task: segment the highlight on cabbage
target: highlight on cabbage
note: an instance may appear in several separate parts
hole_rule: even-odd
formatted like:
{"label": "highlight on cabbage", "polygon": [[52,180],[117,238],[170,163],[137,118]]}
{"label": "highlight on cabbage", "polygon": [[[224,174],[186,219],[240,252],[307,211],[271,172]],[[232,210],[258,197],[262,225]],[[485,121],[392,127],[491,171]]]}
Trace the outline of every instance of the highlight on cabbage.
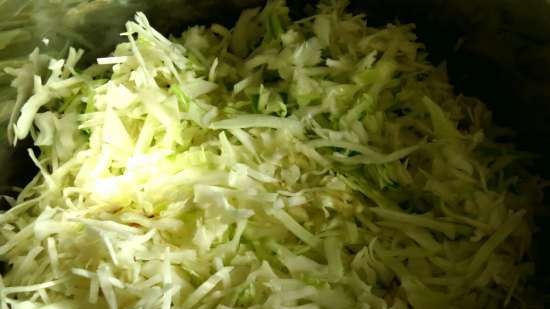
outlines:
{"label": "highlight on cabbage", "polygon": [[6,71],[15,77],[13,87],[31,87],[33,96],[17,98],[24,103],[12,124],[14,141],[30,136],[40,151],[28,150],[40,173],[14,198],[6,197],[12,208],[0,214],[0,257],[9,267],[0,277],[0,309],[11,308],[183,308],[392,309],[493,308],[525,302],[521,297],[534,266],[528,255],[531,236],[532,207],[540,198],[538,180],[521,169],[523,154],[494,140],[503,132],[491,123],[490,112],[477,99],[454,95],[443,68],[430,65],[422,45],[416,41],[412,25],[367,26],[365,16],[347,13],[345,1],[321,1],[314,15],[293,22],[284,1],[273,0],[263,8],[245,10],[232,30],[217,24],[191,27],[178,37],[167,38],[152,28],[142,13],[126,24],[125,40],[110,55],[83,69],[77,65],[84,51],[71,49],[65,59],[52,59],[36,51],[29,56],[29,64]]}

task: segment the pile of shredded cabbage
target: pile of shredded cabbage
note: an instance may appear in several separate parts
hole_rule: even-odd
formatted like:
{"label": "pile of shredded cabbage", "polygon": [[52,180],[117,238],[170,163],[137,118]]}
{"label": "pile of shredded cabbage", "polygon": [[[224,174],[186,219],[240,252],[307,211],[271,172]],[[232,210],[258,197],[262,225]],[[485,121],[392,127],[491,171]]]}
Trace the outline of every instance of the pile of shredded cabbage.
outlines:
{"label": "pile of shredded cabbage", "polygon": [[245,10],[232,30],[217,24],[191,27],[179,37],[168,39],[151,27],[143,13],[127,24],[126,41],[118,45],[112,55],[83,70],[75,66],[84,52],[72,48],[65,59],[51,59],[35,51],[26,65],[8,70],[21,97],[29,87],[34,90],[11,125],[15,141],[31,136],[40,152],[28,151],[41,172],[14,198],[5,197],[13,207],[0,215],[0,258],[9,267],[0,277],[0,309],[68,308],[205,309],[255,308],[314,309],[496,308],[506,304],[522,302],[520,296],[534,267],[527,254],[531,238],[531,207],[539,197],[537,180],[516,167],[522,154],[493,140],[500,134],[484,105],[475,99],[454,95],[443,70],[429,64],[409,25],[390,25],[381,29],[367,27],[364,16],[345,13],[345,1],[321,1],[314,15],[293,22],[284,1],[274,0],[261,9]]}

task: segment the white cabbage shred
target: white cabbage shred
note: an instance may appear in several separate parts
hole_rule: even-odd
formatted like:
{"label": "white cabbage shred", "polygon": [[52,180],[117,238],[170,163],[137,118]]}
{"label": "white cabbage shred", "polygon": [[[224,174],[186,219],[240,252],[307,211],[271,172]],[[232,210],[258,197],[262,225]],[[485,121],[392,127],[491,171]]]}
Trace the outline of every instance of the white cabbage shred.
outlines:
{"label": "white cabbage shred", "polygon": [[85,70],[75,66],[83,52],[72,48],[66,59],[50,59],[46,75],[41,75],[37,51],[30,56],[32,64],[11,74],[34,74],[32,95],[25,101],[12,131],[17,141],[30,135],[41,152],[28,152],[41,171],[13,200],[11,209],[0,214],[0,259],[8,265],[0,280],[0,308],[102,308],[117,309],[190,308],[385,309],[496,308],[512,302],[521,303],[521,294],[533,267],[527,255],[531,237],[530,208],[539,198],[536,179],[522,172],[516,162],[523,154],[493,141],[498,135],[482,102],[453,94],[443,69],[431,66],[409,25],[390,25],[380,29],[366,26],[365,16],[346,13],[344,1],[321,1],[314,16],[291,22],[285,2],[274,0],[261,9],[245,10],[232,30],[219,25],[191,27],[179,37],[167,38],[152,28],[142,13],[126,25],[127,42],[119,44],[113,53]]}

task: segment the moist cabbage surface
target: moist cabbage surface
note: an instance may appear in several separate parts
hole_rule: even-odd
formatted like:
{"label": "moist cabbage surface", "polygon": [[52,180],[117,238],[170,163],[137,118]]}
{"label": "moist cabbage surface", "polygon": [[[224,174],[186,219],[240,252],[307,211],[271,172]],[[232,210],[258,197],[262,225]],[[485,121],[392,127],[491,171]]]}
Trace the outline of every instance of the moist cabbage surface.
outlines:
{"label": "moist cabbage surface", "polygon": [[151,27],[141,12],[126,24],[125,40],[109,55],[86,69],[76,66],[84,51],[71,48],[64,59],[53,59],[35,50],[28,59],[7,70],[19,95],[9,129],[13,143],[30,136],[39,151],[27,151],[41,172],[15,198],[5,197],[12,207],[0,215],[0,260],[7,263],[9,269],[0,276],[0,308],[141,308],[189,308],[381,309],[498,308],[509,303],[522,304],[521,294],[533,269],[529,256],[532,208],[540,198],[538,180],[524,171],[519,163],[528,156],[494,140],[509,133],[492,124],[490,113],[479,100],[454,94],[444,68],[429,64],[422,44],[416,41],[413,25],[388,25],[383,28],[369,27],[365,16],[347,13],[345,1],[321,1],[308,17],[292,21],[284,1],[274,0],[262,8],[245,10],[232,30],[218,24],[190,27],[180,36],[167,38]]}

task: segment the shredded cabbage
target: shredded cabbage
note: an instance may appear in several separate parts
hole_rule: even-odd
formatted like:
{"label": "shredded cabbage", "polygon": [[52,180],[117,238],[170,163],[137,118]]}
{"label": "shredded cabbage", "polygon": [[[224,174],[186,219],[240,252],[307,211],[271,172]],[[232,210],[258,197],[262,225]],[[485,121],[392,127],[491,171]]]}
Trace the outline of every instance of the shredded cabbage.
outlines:
{"label": "shredded cabbage", "polygon": [[[12,122],[14,142],[30,136],[41,153],[28,152],[40,172],[10,203],[13,208],[0,214],[0,260],[8,263],[8,271],[0,276],[0,308],[163,308],[205,308],[383,309],[494,308],[521,300],[522,292],[533,269],[527,254],[531,237],[531,208],[540,198],[537,179],[521,170],[521,153],[495,142],[496,134],[486,107],[476,99],[454,95],[443,68],[432,67],[409,25],[390,25],[380,29],[367,26],[365,16],[346,13],[346,1],[321,1],[314,15],[293,22],[284,1],[272,0],[264,8],[245,10],[232,30],[219,25],[190,27],[179,37],[169,39],[153,29],[142,12],[126,25],[125,42],[87,69],[76,65],[84,52],[71,48],[66,59],[53,59],[34,51],[24,69],[6,71],[15,76],[15,88],[24,80],[33,93]],[[0,41],[16,40],[20,33],[5,33]]]}

